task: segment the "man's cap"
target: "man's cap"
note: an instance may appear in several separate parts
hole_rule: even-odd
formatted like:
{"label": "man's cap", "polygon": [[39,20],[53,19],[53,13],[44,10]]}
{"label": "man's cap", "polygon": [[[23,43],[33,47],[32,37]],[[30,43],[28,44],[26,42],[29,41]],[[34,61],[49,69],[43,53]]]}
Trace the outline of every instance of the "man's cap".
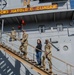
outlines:
{"label": "man's cap", "polygon": [[26,30],[21,30],[24,32],[26,32]]}
{"label": "man's cap", "polygon": [[46,38],[45,43],[50,41],[47,39]]}

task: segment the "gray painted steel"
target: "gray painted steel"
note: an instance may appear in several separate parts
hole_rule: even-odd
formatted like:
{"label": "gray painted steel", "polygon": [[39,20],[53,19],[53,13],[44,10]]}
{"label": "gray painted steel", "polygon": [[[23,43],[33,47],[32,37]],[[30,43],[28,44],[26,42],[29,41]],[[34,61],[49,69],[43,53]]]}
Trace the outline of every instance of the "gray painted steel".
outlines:
{"label": "gray painted steel", "polygon": [[[1,21],[3,17],[8,17],[3,19],[5,20],[4,27],[4,32],[2,35],[2,42],[6,43],[6,44],[14,49],[18,52],[19,51],[19,47],[21,43],[19,41],[9,42],[9,38],[11,38],[5,34],[6,32],[10,32],[13,25],[17,31],[19,29],[17,27],[20,23],[21,17],[27,22],[25,26],[22,27],[27,31],[28,35],[29,35],[28,40],[31,45],[36,46],[36,42],[39,37],[42,41],[42,47],[43,45],[42,49],[44,50],[44,45],[45,45],[44,43],[45,39],[49,39],[49,41],[51,37],[52,42],[58,41],[57,42],[59,43],[53,43],[54,46],[52,46],[52,54],[57,57],[73,65],[74,65],[74,59],[73,61],[74,53],[74,49],[73,51],[74,45],[74,30],[73,13],[74,9],[70,9],[70,4],[69,0],[68,0],[65,2],[59,3],[59,6],[57,10],[40,11],[34,12],[22,13],[16,14],[4,15],[0,15],[0,21]],[[24,65],[20,62],[13,58],[9,55],[4,52],[5,51],[0,51],[0,75],[29,75],[33,74],[34,75],[38,75],[38,73],[37,73],[28,67],[28,65],[24,64]],[[52,59],[53,67],[53,71],[55,74],[62,75],[74,75],[74,68],[72,68],[72,74],[69,72],[71,72],[70,70],[70,66],[63,63],[53,58]],[[7,4],[8,3],[6,7],[4,8],[7,9],[20,8],[24,8],[24,6],[23,6],[21,1],[23,0],[7,0]],[[28,46],[28,57],[32,59],[33,59],[33,54],[35,54],[35,50],[31,47]],[[53,4],[51,3],[53,2],[49,3],[38,4],[38,1],[34,2],[31,2],[31,6],[36,6],[34,5],[38,6],[42,5]],[[42,33],[39,31],[39,25],[44,25],[45,31],[46,32]],[[17,37],[20,36],[21,39],[22,37],[22,32],[19,33],[19,35],[18,35],[18,31],[17,33]],[[68,74],[61,73],[61,71],[68,73]],[[11,17],[13,16],[21,16],[19,17]],[[58,50],[55,48],[57,48],[61,51],[56,51]],[[62,26],[62,28],[58,28],[60,27]],[[41,13],[46,13],[44,14],[43,14]],[[47,64],[47,59],[46,62]],[[48,63],[47,66],[48,68]],[[67,69],[68,66],[68,71]],[[45,14],[47,13],[49,14]],[[36,58],[36,56],[34,57]],[[36,61],[36,59],[34,60]],[[56,13],[57,12],[59,13]],[[66,46],[68,47],[65,47]],[[59,71],[56,71],[57,70]]]}

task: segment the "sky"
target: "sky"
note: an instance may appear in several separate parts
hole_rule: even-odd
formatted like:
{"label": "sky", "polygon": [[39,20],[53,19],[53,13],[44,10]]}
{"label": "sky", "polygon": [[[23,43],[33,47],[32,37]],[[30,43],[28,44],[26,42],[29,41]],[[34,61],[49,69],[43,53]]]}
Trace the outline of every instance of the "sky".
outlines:
{"label": "sky", "polygon": [[74,8],[74,0],[72,0],[70,1],[71,5],[71,8]]}

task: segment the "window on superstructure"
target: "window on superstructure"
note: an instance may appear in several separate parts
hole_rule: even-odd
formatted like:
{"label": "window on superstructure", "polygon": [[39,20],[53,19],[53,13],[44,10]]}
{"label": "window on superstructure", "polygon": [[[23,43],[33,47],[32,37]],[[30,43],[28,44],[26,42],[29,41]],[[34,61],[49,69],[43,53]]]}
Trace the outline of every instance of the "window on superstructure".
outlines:
{"label": "window on superstructure", "polygon": [[57,24],[57,31],[63,31],[63,24]]}
{"label": "window on superstructure", "polygon": [[39,1],[37,0],[30,0],[33,1]]}
{"label": "window on superstructure", "polygon": [[37,0],[32,0],[35,1],[39,1]]}
{"label": "window on superstructure", "polygon": [[39,27],[39,32],[42,33],[46,32],[45,31],[45,26],[43,25],[39,25],[38,29]]}
{"label": "window on superstructure", "polygon": [[52,1],[53,0],[39,0],[39,3],[44,3]]}
{"label": "window on superstructure", "polygon": [[1,6],[1,1],[3,0],[0,0],[0,4]]}

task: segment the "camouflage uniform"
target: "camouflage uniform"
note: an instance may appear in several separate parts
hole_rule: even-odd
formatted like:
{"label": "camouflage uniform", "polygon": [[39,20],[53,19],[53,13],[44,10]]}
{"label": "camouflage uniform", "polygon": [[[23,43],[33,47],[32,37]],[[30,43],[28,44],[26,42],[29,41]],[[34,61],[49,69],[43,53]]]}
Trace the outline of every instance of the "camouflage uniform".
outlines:
{"label": "camouflage uniform", "polygon": [[21,42],[22,42],[20,48],[21,52],[25,53],[24,54],[24,58],[25,57],[27,56],[27,52],[28,40],[27,41],[28,37],[28,33],[27,35],[24,31],[23,34]]}
{"label": "camouflage uniform", "polygon": [[12,36],[11,39],[13,41],[17,40],[13,38],[16,38],[16,30],[13,29],[15,28],[12,28],[11,35]]}
{"label": "camouflage uniform", "polygon": [[[51,46],[49,42],[45,45],[45,53],[44,54],[42,63],[44,68],[46,68],[45,63],[45,58],[47,58],[49,65],[49,72],[52,72],[52,63],[51,59],[52,55],[51,50]],[[47,39],[46,41],[48,41]]]}

